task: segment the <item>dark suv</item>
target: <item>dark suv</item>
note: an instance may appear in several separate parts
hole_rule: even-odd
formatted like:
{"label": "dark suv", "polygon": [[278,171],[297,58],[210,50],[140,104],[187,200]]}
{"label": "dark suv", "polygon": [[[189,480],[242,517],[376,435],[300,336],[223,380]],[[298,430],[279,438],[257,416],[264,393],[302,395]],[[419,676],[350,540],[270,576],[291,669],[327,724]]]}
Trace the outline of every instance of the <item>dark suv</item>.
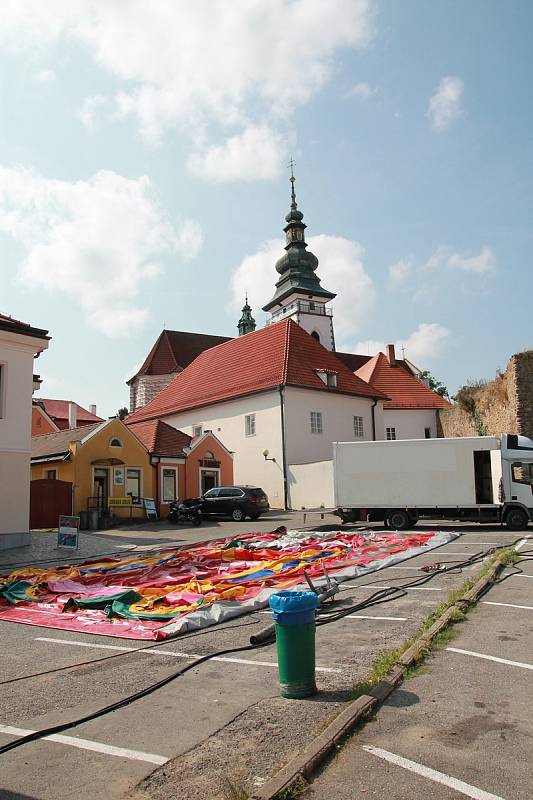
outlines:
{"label": "dark suv", "polygon": [[235,521],[243,521],[247,516],[254,520],[258,519],[261,514],[269,510],[268,498],[264,491],[260,488],[245,486],[232,486],[228,487],[219,487],[211,489],[202,496],[202,514],[228,515]]}

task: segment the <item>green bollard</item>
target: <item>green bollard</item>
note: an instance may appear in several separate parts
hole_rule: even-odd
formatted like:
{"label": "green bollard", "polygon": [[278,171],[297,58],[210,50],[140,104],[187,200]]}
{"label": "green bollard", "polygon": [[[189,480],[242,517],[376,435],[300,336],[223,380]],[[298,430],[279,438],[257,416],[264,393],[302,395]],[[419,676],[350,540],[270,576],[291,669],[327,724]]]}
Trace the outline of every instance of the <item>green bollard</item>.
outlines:
{"label": "green bollard", "polygon": [[282,697],[297,699],[311,696],[317,692],[315,677],[315,610],[318,604],[318,599],[315,593],[308,591],[281,591],[271,596],[269,602],[275,625],[279,679]]}

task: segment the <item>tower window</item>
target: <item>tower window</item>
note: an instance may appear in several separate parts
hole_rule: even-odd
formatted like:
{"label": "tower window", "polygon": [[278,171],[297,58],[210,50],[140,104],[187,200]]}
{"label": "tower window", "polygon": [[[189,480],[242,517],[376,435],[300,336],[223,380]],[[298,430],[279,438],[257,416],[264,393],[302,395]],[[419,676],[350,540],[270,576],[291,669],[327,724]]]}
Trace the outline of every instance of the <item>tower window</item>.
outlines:
{"label": "tower window", "polygon": [[311,334],[311,335],[314,339],[320,343],[320,336],[318,332],[317,331],[313,331]]}

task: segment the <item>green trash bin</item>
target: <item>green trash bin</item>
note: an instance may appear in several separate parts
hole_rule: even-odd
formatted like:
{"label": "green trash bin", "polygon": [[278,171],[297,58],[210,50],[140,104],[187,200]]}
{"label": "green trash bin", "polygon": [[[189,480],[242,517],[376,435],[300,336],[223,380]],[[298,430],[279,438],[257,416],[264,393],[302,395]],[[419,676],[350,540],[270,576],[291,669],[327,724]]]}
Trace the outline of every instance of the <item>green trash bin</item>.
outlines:
{"label": "green trash bin", "polygon": [[317,692],[315,677],[315,610],[318,604],[317,595],[310,591],[281,591],[271,596],[269,602],[275,625],[279,679],[282,696],[295,699],[309,697]]}

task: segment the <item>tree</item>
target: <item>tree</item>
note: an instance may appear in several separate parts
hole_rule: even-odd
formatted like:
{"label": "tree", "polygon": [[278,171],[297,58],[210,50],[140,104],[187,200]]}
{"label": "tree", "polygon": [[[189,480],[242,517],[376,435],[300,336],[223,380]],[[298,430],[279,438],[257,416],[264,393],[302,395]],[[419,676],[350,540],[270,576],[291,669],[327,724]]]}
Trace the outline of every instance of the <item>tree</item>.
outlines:
{"label": "tree", "polygon": [[420,373],[421,380],[428,386],[428,388],[444,398],[449,399],[449,393],[447,387],[443,384],[437,379],[427,370]]}
{"label": "tree", "polygon": [[128,409],[125,407],[123,407],[118,410],[117,415],[120,420],[124,420],[125,418],[129,413]]}

